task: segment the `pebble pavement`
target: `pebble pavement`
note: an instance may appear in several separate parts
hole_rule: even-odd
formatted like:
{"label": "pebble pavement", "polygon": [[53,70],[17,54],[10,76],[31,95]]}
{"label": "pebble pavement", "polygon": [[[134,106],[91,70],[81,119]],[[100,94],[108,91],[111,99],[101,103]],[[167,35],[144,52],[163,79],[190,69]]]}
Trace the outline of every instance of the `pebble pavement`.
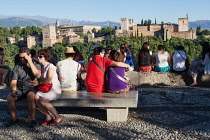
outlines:
{"label": "pebble pavement", "polygon": [[[23,140],[46,139],[52,140],[75,139],[89,139],[93,140],[104,139],[121,139],[125,140],[129,139],[144,140],[206,140],[210,139],[210,87],[190,87],[182,86],[184,87],[166,86],[158,86],[156,87],[139,87],[139,97],[138,108],[129,109],[129,114],[127,122],[106,122],[106,114],[105,110],[94,108],[57,108],[58,112],[62,115],[63,120],[58,126],[39,126],[35,128],[30,128],[28,124],[29,122],[27,117],[28,113],[26,108],[18,108],[18,112],[20,123],[14,126],[7,128],[3,126],[10,118],[9,112],[7,108],[6,97],[10,90],[9,88],[0,88],[0,112],[1,116],[0,125],[0,140]],[[42,119],[37,119],[38,124],[42,122]]]}

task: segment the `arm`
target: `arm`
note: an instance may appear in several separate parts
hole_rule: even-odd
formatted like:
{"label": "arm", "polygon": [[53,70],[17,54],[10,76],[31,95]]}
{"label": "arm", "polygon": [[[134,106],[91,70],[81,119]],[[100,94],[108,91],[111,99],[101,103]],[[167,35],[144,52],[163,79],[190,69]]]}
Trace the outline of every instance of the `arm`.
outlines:
{"label": "arm", "polygon": [[110,65],[111,66],[122,67],[129,68],[130,70],[130,65],[127,64],[123,62],[118,62],[112,61]]}
{"label": "arm", "polygon": [[25,55],[25,60],[26,58],[31,68],[33,74],[36,78],[40,78],[41,76],[41,71],[38,69],[37,68],[34,64],[32,60],[31,56],[27,55]]}
{"label": "arm", "polygon": [[[201,64],[206,65],[208,64],[209,60],[209,53],[206,53],[205,58],[203,62],[201,62]],[[199,60],[199,62],[200,62],[200,61]]]}
{"label": "arm", "polygon": [[51,83],[52,81],[55,70],[53,68],[49,68],[47,72],[47,74],[46,79],[40,82],[41,83]]}
{"label": "arm", "polygon": [[172,62],[171,61],[170,53],[168,53],[168,63]]}
{"label": "arm", "polygon": [[17,80],[12,80],[10,84],[12,90],[17,90]]}
{"label": "arm", "polygon": [[153,54],[153,58],[152,61],[153,59],[153,64],[156,64],[156,58],[155,54],[157,53]]}
{"label": "arm", "polygon": [[126,60],[127,53],[125,52],[124,52],[124,63]]}

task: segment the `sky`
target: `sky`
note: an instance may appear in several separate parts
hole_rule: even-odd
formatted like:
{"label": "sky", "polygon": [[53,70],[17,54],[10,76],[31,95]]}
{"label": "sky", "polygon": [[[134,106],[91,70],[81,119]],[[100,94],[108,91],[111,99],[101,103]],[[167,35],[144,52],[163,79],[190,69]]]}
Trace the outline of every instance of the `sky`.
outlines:
{"label": "sky", "polygon": [[154,24],[156,18],[157,23],[161,23],[162,21],[167,22],[177,23],[179,18],[185,18],[188,13],[189,21],[204,20],[210,20],[210,0],[0,0],[0,15],[21,15],[34,16],[38,15],[53,18],[63,18],[75,20],[80,21],[84,20],[95,21],[111,21],[120,22],[120,18],[125,18],[134,19],[134,23],[140,23],[142,19],[144,20],[151,19]]}

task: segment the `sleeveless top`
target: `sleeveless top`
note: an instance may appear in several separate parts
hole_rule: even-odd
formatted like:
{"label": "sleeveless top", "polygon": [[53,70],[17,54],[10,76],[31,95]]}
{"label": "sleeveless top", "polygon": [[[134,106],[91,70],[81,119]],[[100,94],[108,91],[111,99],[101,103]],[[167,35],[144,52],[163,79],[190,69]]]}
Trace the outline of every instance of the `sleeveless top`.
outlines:
{"label": "sleeveless top", "polygon": [[[110,67],[108,67],[106,71],[107,86],[107,90],[115,91],[123,89],[127,88],[126,87],[126,83],[122,81],[115,76],[110,69]],[[125,68],[119,67],[112,67],[113,69],[119,76],[124,77],[124,74]]]}
{"label": "sleeveless top", "polygon": [[185,61],[186,63],[187,56],[185,52],[183,51],[175,51],[173,57],[173,69],[176,71],[184,71],[186,68]]}
{"label": "sleeveless top", "polygon": [[140,54],[140,52],[138,56],[139,57],[138,66],[150,66],[151,64],[151,57],[149,52],[146,52],[144,57],[141,57]]}
{"label": "sleeveless top", "polygon": [[132,60],[132,55],[127,51],[123,51],[126,52],[127,56],[126,54],[126,59],[125,63],[131,65],[129,66],[134,66],[134,64]]}
{"label": "sleeveless top", "polygon": [[164,54],[160,54],[156,53],[155,55],[156,59],[156,66],[159,67],[167,67],[169,65],[168,62],[168,53],[166,50]]}

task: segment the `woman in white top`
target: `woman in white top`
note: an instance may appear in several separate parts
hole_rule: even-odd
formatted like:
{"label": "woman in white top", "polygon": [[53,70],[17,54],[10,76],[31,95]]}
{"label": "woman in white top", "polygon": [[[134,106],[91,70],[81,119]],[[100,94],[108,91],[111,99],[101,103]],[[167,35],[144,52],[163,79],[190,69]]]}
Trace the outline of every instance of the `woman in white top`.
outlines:
{"label": "woman in white top", "polygon": [[166,51],[164,50],[164,46],[162,45],[158,45],[158,52],[155,53],[153,58],[154,58],[153,60],[155,64],[155,71],[162,72],[166,72],[170,70],[169,61],[170,63],[170,54]]}
{"label": "woman in white top", "polygon": [[172,56],[173,56],[172,60],[173,64],[173,70],[179,72],[181,72],[187,70],[187,69],[189,66],[189,62],[187,54],[184,52],[184,47],[182,46],[178,46],[177,49],[178,50],[174,52]]}
{"label": "woman in white top", "polygon": [[[48,49],[42,49],[38,51],[38,57],[39,61],[42,65],[41,73],[41,80],[40,84],[45,83],[52,83],[53,85],[50,91],[46,93],[39,91],[36,93],[35,100],[37,105],[44,115],[46,116],[45,121],[42,122],[42,125],[46,125],[48,124],[53,125],[57,125],[60,121],[61,123],[62,119],[56,110],[50,102],[51,100],[55,100],[59,98],[61,94],[61,86],[56,72],[56,68],[52,63],[48,62],[52,57],[52,52]],[[55,119],[53,121],[51,115],[48,113],[50,112],[54,115]]]}

